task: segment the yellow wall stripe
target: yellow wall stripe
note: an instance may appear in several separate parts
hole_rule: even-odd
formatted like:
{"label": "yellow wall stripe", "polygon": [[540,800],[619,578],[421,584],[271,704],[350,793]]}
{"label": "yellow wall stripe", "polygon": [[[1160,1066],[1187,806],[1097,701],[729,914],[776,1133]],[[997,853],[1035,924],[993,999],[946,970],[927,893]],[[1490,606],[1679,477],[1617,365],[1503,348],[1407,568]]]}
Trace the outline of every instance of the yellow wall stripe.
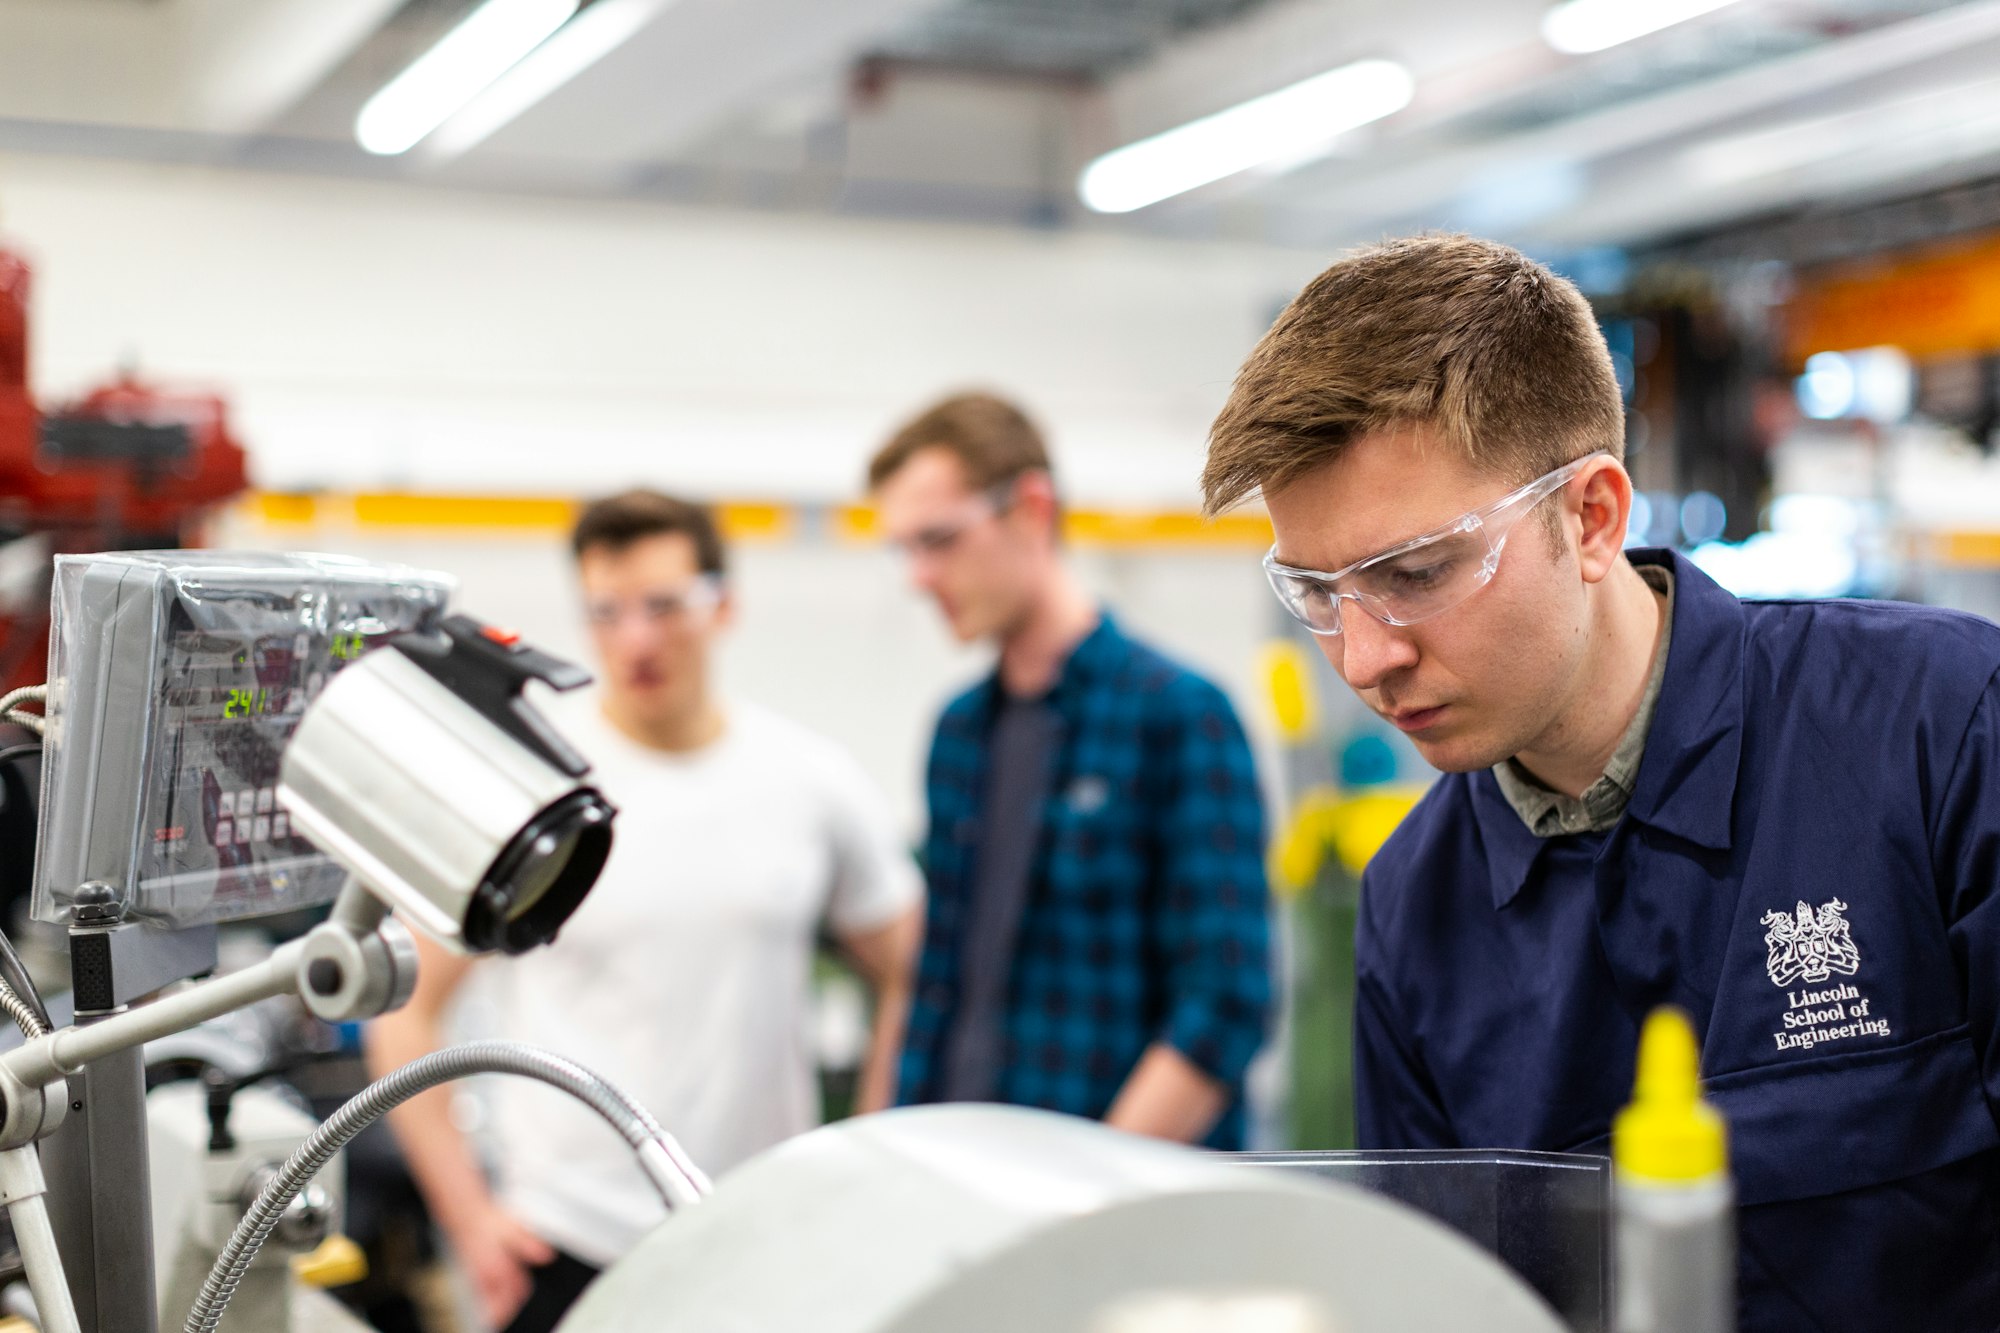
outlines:
{"label": "yellow wall stripe", "polygon": [[1080,510],[1067,513],[1065,528],[1067,538],[1080,545],[1163,545],[1167,546],[1208,545],[1268,547],[1273,540],[1269,519],[1254,515],[1229,515],[1211,521],[1192,511],[1144,513]]}
{"label": "yellow wall stripe", "polygon": [[[350,524],[365,527],[464,532],[472,530],[561,533],[574,522],[580,502],[563,497],[451,495],[392,492],[348,494],[260,492],[246,498],[244,505],[251,517],[276,527]],[[1136,511],[1075,510],[1065,513],[1066,539],[1083,547],[1218,547],[1263,550],[1273,541],[1269,519],[1257,514],[1233,514],[1211,521],[1192,511]],[[867,544],[880,539],[873,507],[858,505],[822,507],[751,501],[730,501],[716,504],[717,518],[727,538],[741,542],[794,540],[804,532],[823,532],[840,541]]]}
{"label": "yellow wall stripe", "polygon": [[768,503],[724,503],[716,506],[717,522],[729,540],[778,540],[790,537],[796,528],[796,512],[791,507]]}
{"label": "yellow wall stripe", "polygon": [[278,493],[258,493],[249,498],[248,505],[252,512],[263,521],[275,525],[310,525],[319,521],[319,508],[314,495]]}
{"label": "yellow wall stripe", "polygon": [[2000,566],[2000,532],[1991,531],[1963,530],[1932,534],[1927,543],[1931,559],[1941,565],[1986,568]]}
{"label": "yellow wall stripe", "polygon": [[427,495],[396,493],[363,493],[352,498],[354,520],[364,526],[405,527],[562,529],[573,523],[578,508],[575,500],[533,497]]}
{"label": "yellow wall stripe", "polygon": [[879,539],[876,513],[872,506],[862,505],[839,506],[834,512],[832,527],[836,536],[842,540],[859,543],[869,543]]}

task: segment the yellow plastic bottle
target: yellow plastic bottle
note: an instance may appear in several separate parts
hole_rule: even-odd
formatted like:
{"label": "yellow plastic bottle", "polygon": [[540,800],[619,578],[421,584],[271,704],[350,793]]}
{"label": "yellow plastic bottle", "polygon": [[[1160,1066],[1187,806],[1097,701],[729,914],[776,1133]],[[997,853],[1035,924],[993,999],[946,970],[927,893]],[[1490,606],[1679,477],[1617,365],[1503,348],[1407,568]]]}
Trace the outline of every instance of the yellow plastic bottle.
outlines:
{"label": "yellow plastic bottle", "polygon": [[1617,1333],[1728,1333],[1735,1328],[1736,1244],[1726,1128],[1720,1115],[1701,1098],[1697,1041],[1687,1016],[1676,1008],[1660,1008],[1649,1015],[1641,1034],[1634,1100],[1614,1120],[1612,1137],[1617,1243]]}

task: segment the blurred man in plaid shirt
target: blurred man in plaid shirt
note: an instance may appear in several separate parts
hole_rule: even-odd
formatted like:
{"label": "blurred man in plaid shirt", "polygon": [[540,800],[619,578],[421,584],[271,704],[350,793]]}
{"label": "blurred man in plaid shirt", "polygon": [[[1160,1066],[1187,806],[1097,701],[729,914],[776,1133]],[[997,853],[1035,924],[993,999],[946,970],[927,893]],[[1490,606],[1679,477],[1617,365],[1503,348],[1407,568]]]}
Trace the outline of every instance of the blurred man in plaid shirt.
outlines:
{"label": "blurred man in plaid shirt", "polygon": [[1134,1132],[1223,1148],[1242,1147],[1244,1071],[1263,1041],[1271,1000],[1262,810],[1250,752],[1238,719],[1218,687],[1125,634],[1083,589],[1060,554],[1060,505],[1042,438],[1018,408],[988,395],[947,398],[906,425],[875,456],[868,476],[886,537],[962,641],[989,640],[999,649],[995,671],[951,702],[940,719],[928,767],[929,830],[924,849],[930,891],[926,933],[901,1065],[900,1102],[1001,1101],[1093,1117]]}

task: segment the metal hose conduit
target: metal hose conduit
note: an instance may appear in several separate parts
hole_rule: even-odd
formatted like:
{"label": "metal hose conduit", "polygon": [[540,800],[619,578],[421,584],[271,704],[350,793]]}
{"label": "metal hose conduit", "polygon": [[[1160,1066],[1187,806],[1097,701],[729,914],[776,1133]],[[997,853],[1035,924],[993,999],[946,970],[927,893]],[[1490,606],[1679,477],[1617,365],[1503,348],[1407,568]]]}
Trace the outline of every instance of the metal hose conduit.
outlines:
{"label": "metal hose conduit", "polygon": [[678,1144],[639,1103],[607,1080],[563,1057],[513,1041],[482,1041],[442,1050],[421,1058],[375,1082],[347,1102],[294,1152],[263,1190],[234,1231],[209,1274],[184,1326],[187,1333],[213,1333],[251,1262],[293,1199],[333,1155],[360,1131],[403,1102],[444,1083],[475,1074],[500,1073],[534,1078],[573,1095],[596,1111],[633,1147],[641,1166],[670,1210],[699,1201],[712,1188],[706,1176],[688,1160]]}

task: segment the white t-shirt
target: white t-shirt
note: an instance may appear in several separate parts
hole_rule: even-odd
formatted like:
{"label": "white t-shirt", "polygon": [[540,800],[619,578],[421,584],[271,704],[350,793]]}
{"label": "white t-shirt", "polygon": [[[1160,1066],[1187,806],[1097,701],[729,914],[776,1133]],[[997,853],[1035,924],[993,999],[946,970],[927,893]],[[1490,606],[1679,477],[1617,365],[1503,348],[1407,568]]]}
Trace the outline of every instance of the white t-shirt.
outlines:
{"label": "white t-shirt", "polygon": [[[851,758],[830,741],[760,707],[731,701],[723,737],[699,751],[678,755],[647,748],[623,736],[589,700],[549,709],[554,722],[594,764],[592,779],[619,809],[611,859],[591,893],[551,946],[489,963],[500,1034],[554,1050],[615,1081],[646,1106],[711,1176],[820,1120],[809,1026],[810,966],[816,927],[824,917],[838,932],[864,931],[887,924],[921,898],[921,880],[873,785]],[[605,1265],[625,1253],[664,1213],[628,1147],[588,1108],[535,1082],[509,1077],[491,1088],[501,1198],[538,1235],[584,1260]]]}

